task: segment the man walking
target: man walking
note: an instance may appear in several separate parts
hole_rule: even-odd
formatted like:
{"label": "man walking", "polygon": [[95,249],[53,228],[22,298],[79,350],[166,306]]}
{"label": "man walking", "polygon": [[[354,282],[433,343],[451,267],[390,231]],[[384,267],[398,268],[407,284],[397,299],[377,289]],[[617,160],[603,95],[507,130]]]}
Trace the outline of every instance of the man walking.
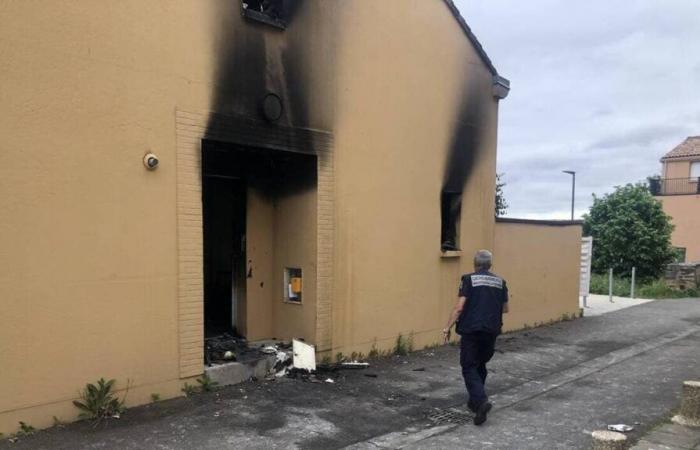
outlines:
{"label": "man walking", "polygon": [[502,323],[502,314],[508,312],[508,292],[505,280],[489,271],[492,264],[492,254],[487,250],[479,250],[474,257],[474,273],[462,275],[457,302],[443,331],[445,342],[449,341],[451,327],[456,322],[456,332],[461,335],[460,363],[465,384],[469,395],[468,407],[475,413],[474,424],[481,425],[486,421],[488,412],[493,408],[485,392],[485,384],[487,373],[486,363],[493,357],[496,338],[501,333]]}

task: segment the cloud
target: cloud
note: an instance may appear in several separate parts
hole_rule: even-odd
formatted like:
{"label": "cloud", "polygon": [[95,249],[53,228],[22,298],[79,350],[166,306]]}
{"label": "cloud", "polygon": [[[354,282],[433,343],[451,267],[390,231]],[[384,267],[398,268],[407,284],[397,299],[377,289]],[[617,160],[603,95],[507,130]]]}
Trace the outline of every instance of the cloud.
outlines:
{"label": "cloud", "polygon": [[508,215],[528,217],[556,217],[569,211],[571,177],[560,171],[577,170],[577,210],[584,212],[591,203],[592,193],[603,195],[617,185],[640,181],[660,170],[659,158],[689,135],[700,133],[700,29],[695,22],[700,15],[700,3],[682,0],[630,0],[624,3],[595,0],[584,2],[566,2],[558,0],[455,0],[501,74],[512,80],[513,90],[500,109],[498,172],[505,172],[505,195],[510,205]]}

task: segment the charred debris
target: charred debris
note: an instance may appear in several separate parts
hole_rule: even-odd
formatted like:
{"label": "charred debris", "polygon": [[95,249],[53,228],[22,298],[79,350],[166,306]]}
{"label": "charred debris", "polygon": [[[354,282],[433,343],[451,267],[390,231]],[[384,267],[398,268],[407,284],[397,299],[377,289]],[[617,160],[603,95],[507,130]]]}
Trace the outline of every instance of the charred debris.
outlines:
{"label": "charred debris", "polygon": [[235,362],[242,363],[247,363],[271,356],[275,357],[274,365],[265,378],[271,380],[284,377],[314,383],[334,383],[339,377],[339,373],[344,370],[361,370],[370,367],[369,363],[360,361],[343,361],[332,363],[316,364],[314,346],[307,344],[301,339],[294,339],[290,341],[285,341],[250,344],[244,337],[238,337],[228,333],[205,339],[205,365],[210,366]]}

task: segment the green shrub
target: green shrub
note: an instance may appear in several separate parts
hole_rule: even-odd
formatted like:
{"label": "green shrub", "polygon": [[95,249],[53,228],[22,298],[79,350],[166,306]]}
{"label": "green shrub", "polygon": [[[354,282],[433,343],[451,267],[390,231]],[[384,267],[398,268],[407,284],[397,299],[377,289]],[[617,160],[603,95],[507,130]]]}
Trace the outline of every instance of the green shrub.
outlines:
{"label": "green shrub", "polygon": [[[609,279],[607,274],[598,274],[592,273],[590,283],[590,293],[593,294],[608,295],[609,291]],[[631,280],[626,278],[618,277],[613,276],[613,296],[629,297],[631,284]]]}
{"label": "green shrub", "polygon": [[670,218],[664,212],[660,201],[653,197],[644,183],[616,187],[614,192],[605,195],[601,198],[594,196],[589,213],[584,215],[584,235],[594,237],[592,271],[603,275],[611,266],[617,274],[630,277],[632,267],[636,267],[636,272],[639,279],[654,279],[661,275],[665,265],[673,260],[675,255],[670,240],[673,229]]}
{"label": "green shrub", "polygon": [[[637,282],[635,288],[635,297],[639,298],[654,299],[683,298],[700,296],[700,292],[696,289],[680,290],[674,290],[667,286],[663,280],[659,279],[658,280],[642,281]],[[598,274],[591,274],[590,293],[593,294],[608,295],[609,291],[609,284],[608,275]],[[626,278],[618,277],[613,277],[613,295],[620,297],[630,297],[631,280]]]}
{"label": "green shrub", "polygon": [[665,284],[663,280],[657,280],[639,287],[637,291],[636,296],[643,298],[661,299],[674,298],[679,298],[696,297],[700,296],[700,292],[696,289],[678,290],[671,289]]}

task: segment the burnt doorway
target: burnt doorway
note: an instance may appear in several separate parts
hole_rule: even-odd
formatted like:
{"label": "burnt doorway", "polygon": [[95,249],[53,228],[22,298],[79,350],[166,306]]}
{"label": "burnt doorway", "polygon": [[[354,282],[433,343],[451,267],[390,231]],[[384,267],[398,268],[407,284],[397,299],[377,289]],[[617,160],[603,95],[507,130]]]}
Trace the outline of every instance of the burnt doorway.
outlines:
{"label": "burnt doorway", "polygon": [[286,299],[282,296],[284,267],[297,267],[309,258],[306,242],[315,242],[317,167],[317,157],[311,154],[243,146],[204,139],[202,143],[202,165],[204,320],[205,338],[228,335],[258,339],[273,337],[273,311]]}
{"label": "burnt doorway", "polygon": [[203,261],[205,336],[209,336],[227,333],[237,334],[238,308],[245,300],[246,188],[243,178],[225,174],[204,172],[202,184],[203,222]]}

